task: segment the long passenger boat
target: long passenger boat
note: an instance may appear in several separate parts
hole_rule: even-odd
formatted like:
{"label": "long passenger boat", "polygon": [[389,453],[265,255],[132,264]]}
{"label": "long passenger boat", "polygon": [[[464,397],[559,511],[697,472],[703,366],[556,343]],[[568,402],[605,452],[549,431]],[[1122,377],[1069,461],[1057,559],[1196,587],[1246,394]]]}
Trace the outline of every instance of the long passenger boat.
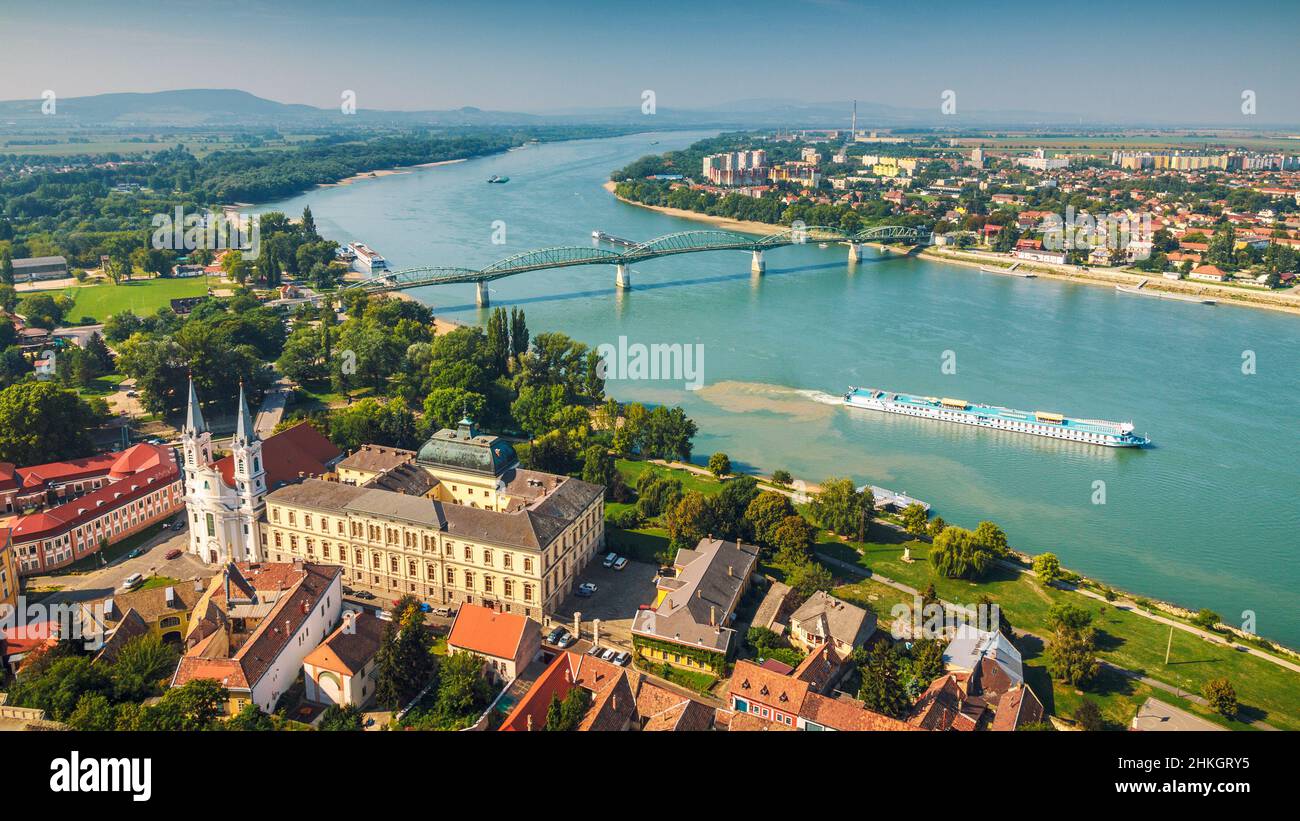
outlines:
{"label": "long passenger boat", "polygon": [[870,388],[851,387],[843,397],[843,403],[848,406],[988,428],[1111,447],[1141,447],[1151,444],[1148,438],[1135,434],[1133,424],[1091,419],[1073,419],[1058,413],[1042,411],[1027,412],[996,406],[974,404],[958,399],[915,396]]}

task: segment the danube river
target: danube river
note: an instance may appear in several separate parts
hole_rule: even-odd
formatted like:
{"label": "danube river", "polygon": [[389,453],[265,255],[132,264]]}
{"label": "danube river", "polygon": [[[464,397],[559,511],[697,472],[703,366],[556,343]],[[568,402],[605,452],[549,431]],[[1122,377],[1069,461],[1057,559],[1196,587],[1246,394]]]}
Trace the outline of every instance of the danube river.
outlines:
{"label": "danube river", "polygon": [[[736,465],[765,472],[783,468],[811,481],[842,474],[926,499],[949,522],[971,527],[986,517],[1004,526],[1014,547],[1029,553],[1054,551],[1067,566],[1126,590],[1220,612],[1229,624],[1253,610],[1259,633],[1300,647],[1300,517],[1295,500],[1300,464],[1300,318],[1261,310],[1142,299],[1099,287],[1006,277],[921,259],[874,256],[850,268],[845,247],[808,245],[768,252],[766,277],[751,278],[748,253],[718,252],[661,258],[634,267],[632,291],[616,293],[612,267],[592,266],[529,273],[491,283],[493,305],[523,307],[533,331],[557,329],[589,344],[677,343],[702,346],[703,386],[687,391],[684,378],[608,383],[618,399],[681,404],[700,426],[695,459],[725,450]],[[535,247],[590,244],[593,229],[636,240],[707,226],[618,202],[600,187],[611,170],[645,154],[686,146],[702,134],[668,133],[531,146],[501,155],[322,189],[259,209],[298,213],[309,203],[322,234],[371,244],[397,269],[425,265],[481,267],[510,254]],[[1156,444],[1148,450],[1117,450],[843,408],[834,402],[849,384],[1132,423]],[[412,292],[445,318],[482,323],[472,286],[445,286]],[[485,184],[491,174],[511,177],[507,185]]]}

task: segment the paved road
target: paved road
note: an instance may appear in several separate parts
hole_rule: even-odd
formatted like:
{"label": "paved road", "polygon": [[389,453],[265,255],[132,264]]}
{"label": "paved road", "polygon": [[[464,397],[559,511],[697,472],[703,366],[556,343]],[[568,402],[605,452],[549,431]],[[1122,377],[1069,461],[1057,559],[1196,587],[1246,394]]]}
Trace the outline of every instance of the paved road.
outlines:
{"label": "paved road", "polygon": [[191,554],[184,552],[177,558],[168,561],[163,557],[172,548],[186,549],[188,531],[179,532],[167,530],[141,546],[142,554],[135,558],[121,558],[104,567],[81,574],[51,575],[29,577],[24,581],[28,590],[40,587],[57,587],[61,589],[42,600],[51,604],[87,601],[105,597],[120,589],[123,580],[135,572],[144,576],[161,575],[188,581],[197,576],[208,577],[214,572]]}
{"label": "paved road", "polygon": [[286,399],[290,389],[283,376],[265,397],[254,424],[256,434],[264,440],[271,435],[284,416]]}

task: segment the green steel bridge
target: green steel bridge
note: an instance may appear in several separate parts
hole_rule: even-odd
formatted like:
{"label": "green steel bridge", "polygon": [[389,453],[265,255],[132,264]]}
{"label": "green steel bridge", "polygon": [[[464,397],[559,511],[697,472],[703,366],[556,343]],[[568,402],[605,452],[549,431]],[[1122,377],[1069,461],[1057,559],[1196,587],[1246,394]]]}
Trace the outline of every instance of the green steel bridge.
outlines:
{"label": "green steel bridge", "polygon": [[345,288],[377,293],[453,283],[476,283],[479,306],[489,305],[487,282],[533,271],[585,265],[610,265],[616,268],[616,286],[622,289],[631,288],[629,265],[647,260],[679,254],[729,250],[752,252],[752,272],[760,274],[765,270],[764,252],[775,248],[811,243],[841,243],[849,245],[849,262],[859,261],[863,244],[900,242],[915,245],[929,243],[931,236],[929,230],[900,226],[873,227],[853,234],[823,226],[796,226],[774,234],[757,237],[728,231],[702,229],[672,233],[629,246],[620,251],[594,246],[560,246],[530,250],[509,256],[479,270],[457,267],[422,267],[384,272],[347,284]]}

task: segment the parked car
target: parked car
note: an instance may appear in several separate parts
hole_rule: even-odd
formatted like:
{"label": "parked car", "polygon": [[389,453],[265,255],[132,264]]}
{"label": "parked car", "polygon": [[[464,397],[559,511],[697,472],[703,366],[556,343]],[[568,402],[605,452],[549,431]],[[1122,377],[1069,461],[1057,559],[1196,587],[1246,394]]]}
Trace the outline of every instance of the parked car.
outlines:
{"label": "parked car", "polygon": [[613,649],[606,649],[600,654],[599,658],[604,661],[609,662],[613,660],[618,653]]}
{"label": "parked car", "polygon": [[132,559],[137,558],[144,554],[142,548],[135,548],[130,551],[127,555],[127,559]]}
{"label": "parked car", "polygon": [[133,573],[124,579],[122,583],[122,589],[129,591],[140,585],[144,580],[143,574],[138,573]]}
{"label": "parked car", "polygon": [[556,643],[555,641],[556,646],[562,649],[570,646],[576,642],[576,638],[566,630]]}
{"label": "parked car", "polygon": [[456,611],[455,609],[448,607],[436,607],[431,610],[433,615],[441,617],[450,617],[454,615]]}
{"label": "parked car", "polygon": [[562,626],[557,626],[550,631],[545,638],[545,641],[550,644],[556,644],[559,640],[561,636],[567,632]]}
{"label": "parked car", "polygon": [[356,598],[364,600],[372,600],[376,598],[375,594],[369,592],[369,591],[362,590],[358,591],[354,594]]}
{"label": "parked car", "polygon": [[593,645],[587,652],[587,654],[595,657],[599,657],[604,651],[604,648],[597,645]]}
{"label": "parked car", "polygon": [[619,557],[616,553],[610,552],[605,557],[603,561],[603,565],[606,569],[612,567]]}
{"label": "parked car", "polygon": [[626,557],[620,557],[613,563],[613,569],[617,571],[621,571],[627,566],[628,560]]}
{"label": "parked car", "polygon": [[166,552],[164,559],[168,560],[172,560],[179,557],[183,551],[179,548],[174,548]]}
{"label": "parked car", "polygon": [[582,584],[577,588],[576,593],[579,597],[590,597],[598,590],[597,586],[593,583],[588,582]]}
{"label": "parked car", "polygon": [[614,656],[613,663],[624,668],[628,666],[632,658],[630,653],[626,651],[620,651]]}
{"label": "parked car", "polygon": [[355,592],[355,590],[349,586],[343,585],[341,589],[344,595],[353,595]]}

